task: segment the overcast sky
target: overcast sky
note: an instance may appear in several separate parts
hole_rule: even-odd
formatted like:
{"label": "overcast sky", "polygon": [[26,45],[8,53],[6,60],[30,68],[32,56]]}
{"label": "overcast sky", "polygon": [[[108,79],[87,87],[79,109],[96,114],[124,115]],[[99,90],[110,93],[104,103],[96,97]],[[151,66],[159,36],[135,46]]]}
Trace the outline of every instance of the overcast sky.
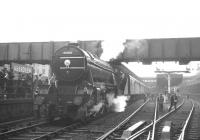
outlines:
{"label": "overcast sky", "polygon": [[[198,0],[194,1],[176,0],[169,0],[165,1],[159,0],[16,0],[18,1],[10,0],[0,0],[0,42],[13,42],[36,41],[58,41],[73,40],[71,41],[80,40],[104,40],[103,44],[104,52],[102,59],[107,60],[117,54],[123,48],[122,43],[127,39],[163,38],[180,37],[199,37],[200,33],[199,24],[200,26],[199,4]],[[152,72],[144,73],[143,71],[142,75],[150,75],[154,72],[150,70]],[[133,68],[139,75],[141,75],[141,70],[136,70]],[[154,69],[152,67],[147,68]],[[137,67],[139,67],[137,63]]]}

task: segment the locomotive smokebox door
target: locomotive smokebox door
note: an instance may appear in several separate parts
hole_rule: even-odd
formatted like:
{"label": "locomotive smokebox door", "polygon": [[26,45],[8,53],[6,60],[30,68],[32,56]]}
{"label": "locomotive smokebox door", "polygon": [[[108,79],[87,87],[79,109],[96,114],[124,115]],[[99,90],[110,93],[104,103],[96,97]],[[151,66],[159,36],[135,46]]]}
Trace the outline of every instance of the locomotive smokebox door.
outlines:
{"label": "locomotive smokebox door", "polygon": [[78,48],[73,46],[66,46],[68,47],[64,47],[56,51],[54,56],[53,63],[53,70],[56,75],[57,79],[57,80],[66,81],[73,81],[77,80],[82,77],[82,76],[84,73],[86,65],[86,59],[83,52]]}

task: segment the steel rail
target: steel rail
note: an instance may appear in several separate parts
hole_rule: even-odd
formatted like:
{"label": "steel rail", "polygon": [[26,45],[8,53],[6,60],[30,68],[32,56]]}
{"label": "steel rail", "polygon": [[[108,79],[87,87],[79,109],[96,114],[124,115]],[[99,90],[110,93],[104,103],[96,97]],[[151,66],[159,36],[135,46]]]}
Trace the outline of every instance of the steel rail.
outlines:
{"label": "steel rail", "polygon": [[147,130],[153,125],[153,122],[151,122],[151,123],[142,129],[138,131],[128,138],[125,140],[134,140],[135,139],[144,133],[148,131]]}
{"label": "steel rail", "polygon": [[147,140],[150,140],[151,132],[149,131],[148,135]]}
{"label": "steel rail", "polygon": [[0,123],[0,127],[1,127],[14,124],[20,123],[26,121],[31,121],[35,118],[33,117],[28,117],[28,118],[16,120],[7,122]]}
{"label": "steel rail", "polygon": [[[43,135],[39,136],[35,138],[30,139],[33,140],[38,140],[42,139],[47,138],[47,139],[52,137],[54,135],[60,134],[68,129],[69,130],[70,129],[77,128],[77,127],[82,125],[84,123],[78,122],[75,123],[67,126],[66,126],[62,128],[60,128],[52,132],[49,132]],[[89,120],[91,121],[94,119]]]}
{"label": "steel rail", "polygon": [[80,125],[82,124],[80,123],[74,123],[76,124],[72,124],[68,126],[66,126],[64,127],[59,129],[52,132],[50,132],[46,134],[40,136],[36,138],[30,139],[33,140],[39,140],[44,138],[48,138],[52,136],[53,135],[55,135],[64,131],[67,129],[71,129]]}
{"label": "steel rail", "polygon": [[[140,136],[141,135],[149,129],[153,124],[153,121],[152,123],[148,125],[142,129],[138,131],[128,138],[126,139],[129,140],[133,140]],[[155,124],[156,124],[161,121],[161,120],[165,118],[181,107],[184,103],[186,101],[182,100],[184,101],[176,108],[178,109],[174,109],[164,115],[156,120]]]}
{"label": "steel rail", "polygon": [[190,121],[192,117],[191,118],[193,111],[194,113],[194,104],[192,100],[192,108],[188,116],[182,129],[182,131],[178,139],[179,140],[184,140],[185,135],[186,131],[186,130],[188,127],[189,121]]}
{"label": "steel rail", "polygon": [[27,126],[13,130],[8,131],[3,133],[0,133],[0,138],[3,137],[7,136],[8,135],[9,135],[22,131],[33,128],[34,127],[43,125],[48,123],[49,122],[45,121],[43,122],[29,126]]}
{"label": "steel rail", "polygon": [[152,135],[151,140],[154,140],[155,134],[155,130],[157,117],[157,112],[158,106],[157,108],[158,104],[158,96],[156,99],[156,104],[154,114],[153,127],[152,131]]}
{"label": "steel rail", "polygon": [[123,121],[114,128],[112,129],[108,132],[103,135],[96,140],[102,140],[109,136],[109,135],[122,126],[129,121],[132,117],[134,115],[139,111],[140,111],[143,106],[148,102],[149,102],[149,99],[139,107],[136,109],[138,110],[136,110]]}

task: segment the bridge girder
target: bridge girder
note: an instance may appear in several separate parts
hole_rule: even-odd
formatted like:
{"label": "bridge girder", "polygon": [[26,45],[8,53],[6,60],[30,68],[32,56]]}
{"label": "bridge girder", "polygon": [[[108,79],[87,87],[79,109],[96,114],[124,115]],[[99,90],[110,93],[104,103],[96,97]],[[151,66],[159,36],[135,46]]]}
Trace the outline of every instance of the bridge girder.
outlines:
{"label": "bridge girder", "polygon": [[133,40],[127,40],[124,44],[124,49],[122,53],[113,61],[118,62],[135,62],[139,61],[144,63],[147,64],[151,64],[152,61],[179,61],[180,64],[186,64],[190,62],[191,61],[199,61],[200,59],[200,38],[166,38],[164,39],[153,39]]}

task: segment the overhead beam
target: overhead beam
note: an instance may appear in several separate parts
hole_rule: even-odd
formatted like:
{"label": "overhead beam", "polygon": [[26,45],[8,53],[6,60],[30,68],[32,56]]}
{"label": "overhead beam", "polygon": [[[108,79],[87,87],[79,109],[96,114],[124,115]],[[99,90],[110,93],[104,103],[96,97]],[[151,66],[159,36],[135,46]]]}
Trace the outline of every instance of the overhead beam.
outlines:
{"label": "overhead beam", "polygon": [[182,64],[186,64],[190,62],[188,61],[200,61],[200,38],[195,37],[197,38],[173,38],[157,39],[153,39],[131,40],[127,40],[124,44],[124,49],[121,55],[119,55],[117,59],[114,61],[123,62],[131,62],[140,61],[149,64],[153,61],[179,61],[181,65]]}

